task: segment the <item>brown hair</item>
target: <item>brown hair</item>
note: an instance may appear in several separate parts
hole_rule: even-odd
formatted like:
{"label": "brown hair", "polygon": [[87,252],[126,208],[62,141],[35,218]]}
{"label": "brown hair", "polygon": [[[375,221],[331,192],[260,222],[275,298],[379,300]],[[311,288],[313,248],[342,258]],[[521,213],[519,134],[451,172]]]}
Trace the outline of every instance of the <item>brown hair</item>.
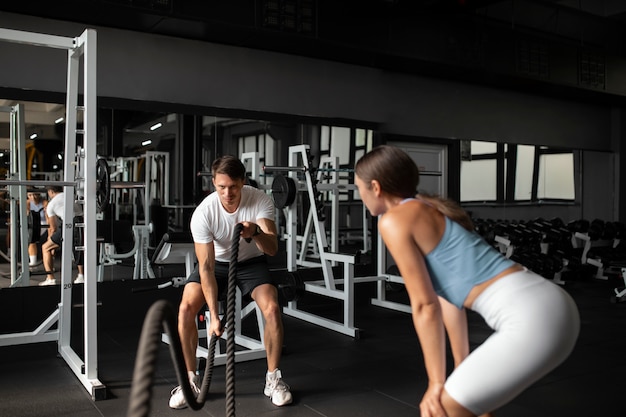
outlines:
{"label": "brown hair", "polygon": [[464,228],[470,231],[474,231],[474,225],[470,217],[465,210],[456,203],[450,199],[442,198],[439,196],[419,193],[418,198],[428,203],[434,207],[444,215],[459,224]]}
{"label": "brown hair", "polygon": [[376,180],[380,183],[383,190],[389,194],[404,198],[414,197],[419,183],[419,171],[413,160],[403,151],[398,148],[386,145],[382,145],[375,148],[360,158],[355,165],[355,172],[361,180],[369,184],[372,180]]}
{"label": "brown hair", "polygon": [[223,174],[227,175],[232,179],[237,179],[246,180],[246,169],[242,162],[237,158],[233,156],[229,155],[225,155],[216,159],[212,164],[212,174],[214,178],[218,174]]}
{"label": "brown hair", "polygon": [[[413,159],[405,152],[398,148],[387,145],[380,145],[359,159],[355,166],[355,173],[366,183],[376,180],[380,183],[382,190],[391,195],[403,198],[411,198],[415,197],[419,183],[419,171]],[[417,197],[434,207],[444,215],[470,231],[474,230],[473,222],[465,210],[453,201],[437,196],[420,193]]]}
{"label": "brown hair", "polygon": [[63,191],[63,187],[58,185],[48,185],[47,187],[46,185],[46,190],[52,191],[56,193],[62,193]]}

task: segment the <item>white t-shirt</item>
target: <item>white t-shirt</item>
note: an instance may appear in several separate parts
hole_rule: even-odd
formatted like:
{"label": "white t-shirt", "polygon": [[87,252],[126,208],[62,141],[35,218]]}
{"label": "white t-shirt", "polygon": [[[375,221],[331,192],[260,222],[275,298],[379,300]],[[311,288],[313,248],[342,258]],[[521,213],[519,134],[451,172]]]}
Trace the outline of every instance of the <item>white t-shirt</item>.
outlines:
{"label": "white t-shirt", "polygon": [[[50,217],[54,216],[58,217],[61,222],[63,221],[64,209],[64,193],[58,193],[48,202],[46,212],[49,218]],[[74,216],[82,216],[82,208],[79,203],[74,203]]]}
{"label": "white t-shirt", "polygon": [[49,218],[55,216],[62,220],[64,213],[64,193],[58,193],[48,202],[46,211]]}
{"label": "white t-shirt", "polygon": [[[190,221],[190,229],[195,243],[214,243],[216,261],[230,262],[230,250],[235,225],[244,221],[255,222],[260,218],[274,220],[274,205],[272,200],[264,191],[245,185],[241,191],[241,201],[237,210],[233,213],[228,213],[222,206],[217,192],[213,192],[202,201],[195,210]],[[239,262],[264,254],[258,249],[254,240],[248,243],[244,239],[240,239],[238,257]]]}

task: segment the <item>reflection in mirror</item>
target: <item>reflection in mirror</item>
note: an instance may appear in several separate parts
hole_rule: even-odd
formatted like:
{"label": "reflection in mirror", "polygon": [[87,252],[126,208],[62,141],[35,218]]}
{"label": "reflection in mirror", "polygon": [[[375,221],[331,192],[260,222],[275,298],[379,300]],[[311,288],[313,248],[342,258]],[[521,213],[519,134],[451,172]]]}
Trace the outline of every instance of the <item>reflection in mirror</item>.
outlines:
{"label": "reflection in mirror", "polygon": [[[98,157],[105,159],[109,167],[112,186],[108,208],[99,214],[98,233],[108,243],[111,253],[126,253],[134,247],[134,239],[131,226],[155,225],[151,235],[160,236],[168,230],[181,231],[188,227],[190,215],[198,202],[212,190],[210,176],[206,175],[215,157],[224,154],[242,155],[252,153],[258,157],[258,165],[254,167],[246,163],[250,177],[261,179],[261,186],[271,186],[272,176],[264,173],[262,167],[287,165],[290,146],[305,144],[309,146],[310,167],[333,166],[331,171],[317,170],[317,182],[328,186],[318,192],[326,217],[336,216],[338,230],[346,242],[362,239],[363,207],[353,183],[354,162],[373,147],[373,130],[356,126],[309,123],[290,120],[258,120],[210,115],[185,114],[168,111],[146,111],[127,108],[98,108],[97,143]],[[29,179],[62,180],[65,127],[65,105],[52,103],[19,102],[25,105],[26,131],[33,139],[27,139],[34,156],[29,159]],[[9,137],[8,116],[0,121],[0,169],[4,169],[5,178],[9,162]],[[0,238],[0,249],[7,249],[6,221],[0,227],[4,233]],[[334,199],[339,202],[338,214],[331,212],[331,203]],[[303,195],[300,207],[309,207],[308,197]],[[148,245],[155,246],[159,239],[151,237]],[[12,105],[17,102],[3,100],[0,105]]]}
{"label": "reflection in mirror", "polygon": [[575,165],[574,151],[537,146],[493,143],[477,141],[464,142],[461,166],[461,203],[482,202],[501,203],[558,201],[565,202],[574,202],[576,198],[575,185]]}

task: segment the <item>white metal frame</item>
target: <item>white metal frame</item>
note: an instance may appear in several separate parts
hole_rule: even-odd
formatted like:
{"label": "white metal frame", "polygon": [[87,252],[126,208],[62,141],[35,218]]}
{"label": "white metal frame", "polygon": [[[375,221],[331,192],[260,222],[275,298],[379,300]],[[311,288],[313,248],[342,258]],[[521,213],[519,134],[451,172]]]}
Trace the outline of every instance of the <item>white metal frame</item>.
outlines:
{"label": "white metal frame", "polygon": [[[96,132],[96,45],[96,32],[92,29],[86,29],[80,36],[72,38],[6,29],[0,29],[0,41],[67,50],[68,54],[65,147],[64,170],[64,192],[65,204],[61,268],[61,301],[58,307],[35,331],[13,334],[0,335],[0,346],[56,341],[59,353],[94,400],[106,398],[106,387],[98,380],[97,355],[97,329],[96,212],[96,186],[97,181],[95,168],[97,139]],[[84,232],[84,273],[85,277],[84,290],[84,359],[80,358],[70,345],[71,332],[72,286],[72,261],[74,197],[76,187],[81,181],[84,186],[82,192],[83,196]],[[77,178],[74,155],[92,162],[84,172],[82,178]],[[83,67],[83,104],[79,105],[78,99],[80,63]],[[83,135],[84,152],[77,155],[76,138],[77,133]],[[83,130],[77,130],[77,111],[83,111]],[[52,329],[54,323],[58,323],[56,328]],[[28,185],[36,185],[32,180]]]}
{"label": "white metal frame", "polygon": [[[10,198],[10,212],[19,214],[13,215],[10,225],[10,234],[12,241],[9,255],[11,279],[11,287],[22,286],[28,286],[30,281],[30,271],[23,260],[28,259],[28,245],[18,245],[15,237],[19,236],[21,242],[28,242],[28,232],[27,211],[19,209],[18,201],[26,201],[27,191],[25,187],[17,185],[7,185]],[[26,159],[24,107],[21,103],[14,106],[0,107],[0,111],[9,113],[10,123],[10,155],[11,161],[10,166],[11,170],[8,174],[8,179],[14,181],[26,181]],[[20,260],[22,260],[22,267],[18,266]]]}
{"label": "white metal frame", "polygon": [[[306,281],[304,284],[306,292],[313,293],[338,300],[343,303],[342,317],[341,321],[334,320],[300,309],[297,301],[291,301],[283,309],[284,314],[300,319],[349,336],[358,338],[360,329],[354,326],[354,285],[362,282],[379,281],[381,277],[354,277],[354,267],[357,255],[343,254],[329,251],[326,235],[325,224],[319,217],[313,206],[311,210],[313,223],[323,276],[323,280],[315,281]],[[305,185],[312,207],[316,198],[309,161],[309,145],[305,144],[289,147],[289,166],[295,169],[289,172],[289,176],[297,183],[297,172],[303,172],[305,177]],[[287,270],[292,272],[297,270],[297,206],[293,203],[287,210],[287,223],[286,227],[287,235]],[[336,264],[342,264],[343,279],[335,279],[332,266]],[[303,171],[295,167],[304,167]]]}

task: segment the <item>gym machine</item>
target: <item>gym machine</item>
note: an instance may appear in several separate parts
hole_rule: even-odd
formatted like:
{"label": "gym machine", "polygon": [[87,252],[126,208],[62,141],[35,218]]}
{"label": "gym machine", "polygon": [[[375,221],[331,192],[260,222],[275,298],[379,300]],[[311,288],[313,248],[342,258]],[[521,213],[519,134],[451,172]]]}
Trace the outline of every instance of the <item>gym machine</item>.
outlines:
{"label": "gym machine", "polygon": [[[58,352],[94,400],[106,398],[106,387],[98,380],[97,353],[96,211],[97,198],[97,171],[92,166],[82,172],[83,177],[76,177],[73,155],[77,155],[76,134],[83,135],[84,152],[79,152],[78,157],[93,164],[97,161],[96,148],[96,31],[87,28],[80,36],[73,38],[5,29],[0,29],[0,41],[59,49],[67,51],[67,77],[65,149],[64,170],[64,181],[56,183],[64,187],[65,204],[61,267],[61,290],[61,301],[55,310],[35,331],[0,335],[0,346],[56,341],[58,345]],[[73,208],[75,192],[82,191],[84,222],[81,226],[84,231],[85,272],[83,317],[84,339],[83,360],[70,345],[72,308],[72,228],[80,226],[73,224]],[[43,186],[51,183],[32,180],[16,179],[12,176],[0,184],[10,186]],[[83,71],[82,106],[78,100],[78,84],[81,62]],[[82,112],[83,128],[78,129],[77,112]],[[21,259],[28,259],[25,254]]]}
{"label": "gym machine", "polygon": [[[30,272],[25,262],[28,258],[27,244],[20,244],[16,242],[30,242],[29,223],[27,210],[21,210],[18,202],[27,202],[26,188],[15,183],[17,181],[23,182],[27,180],[26,173],[26,151],[24,109],[22,103],[14,106],[1,107],[0,111],[9,113],[10,121],[10,171],[6,177],[13,182],[7,184],[7,190],[10,197],[10,207],[11,219],[9,231],[12,242],[9,255],[4,257],[10,262],[11,287],[22,286],[28,286],[30,282]],[[22,260],[20,268],[18,260]]]}
{"label": "gym machine", "polygon": [[[104,280],[104,267],[118,264],[124,260],[133,257],[134,261],[133,280],[141,279],[156,278],[148,256],[148,250],[150,246],[150,236],[156,229],[152,222],[152,204],[158,204],[162,207],[171,208],[165,204],[169,201],[169,189],[166,184],[169,174],[169,154],[165,152],[149,152],[138,158],[118,158],[109,162],[115,169],[111,175],[111,180],[119,179],[119,181],[111,181],[111,193],[115,206],[115,210],[113,222],[120,221],[121,212],[120,207],[128,204],[132,212],[132,233],[134,245],[128,252],[118,253],[114,242],[100,242],[98,274],[98,281]],[[135,204],[140,199],[144,214],[140,217]],[[138,181],[142,167],[144,171],[144,182]]]}
{"label": "gym machine", "polygon": [[[334,252],[328,242],[325,220],[319,196],[319,191],[329,191],[338,192],[349,188],[349,185],[331,184],[318,184],[318,177],[313,176],[318,170],[311,166],[311,159],[309,153],[309,145],[303,144],[289,147],[289,167],[264,167],[265,173],[273,173],[272,194],[277,207],[286,211],[287,272],[297,272],[299,262],[298,241],[302,247],[307,247],[308,233],[314,232],[316,254],[320,261],[308,265],[321,266],[323,280],[307,281],[302,284],[304,292],[324,296],[343,302],[342,316],[341,320],[335,320],[303,310],[298,304],[298,299],[289,301],[283,309],[284,314],[315,324],[352,337],[359,338],[359,330],[354,324],[354,286],[358,283],[379,280],[379,277],[354,277],[354,271],[357,255]],[[294,204],[297,191],[303,191],[308,197],[310,208],[302,239],[298,239],[298,206]],[[331,215],[336,219],[338,215],[338,199],[334,198],[331,202]],[[340,265],[342,272],[342,278],[336,278],[333,269],[334,265]],[[337,223],[333,222],[333,237],[337,230]],[[303,184],[299,180],[298,175],[303,176]],[[287,172],[288,176],[284,177],[280,172]],[[336,245],[338,239],[332,238]]]}

